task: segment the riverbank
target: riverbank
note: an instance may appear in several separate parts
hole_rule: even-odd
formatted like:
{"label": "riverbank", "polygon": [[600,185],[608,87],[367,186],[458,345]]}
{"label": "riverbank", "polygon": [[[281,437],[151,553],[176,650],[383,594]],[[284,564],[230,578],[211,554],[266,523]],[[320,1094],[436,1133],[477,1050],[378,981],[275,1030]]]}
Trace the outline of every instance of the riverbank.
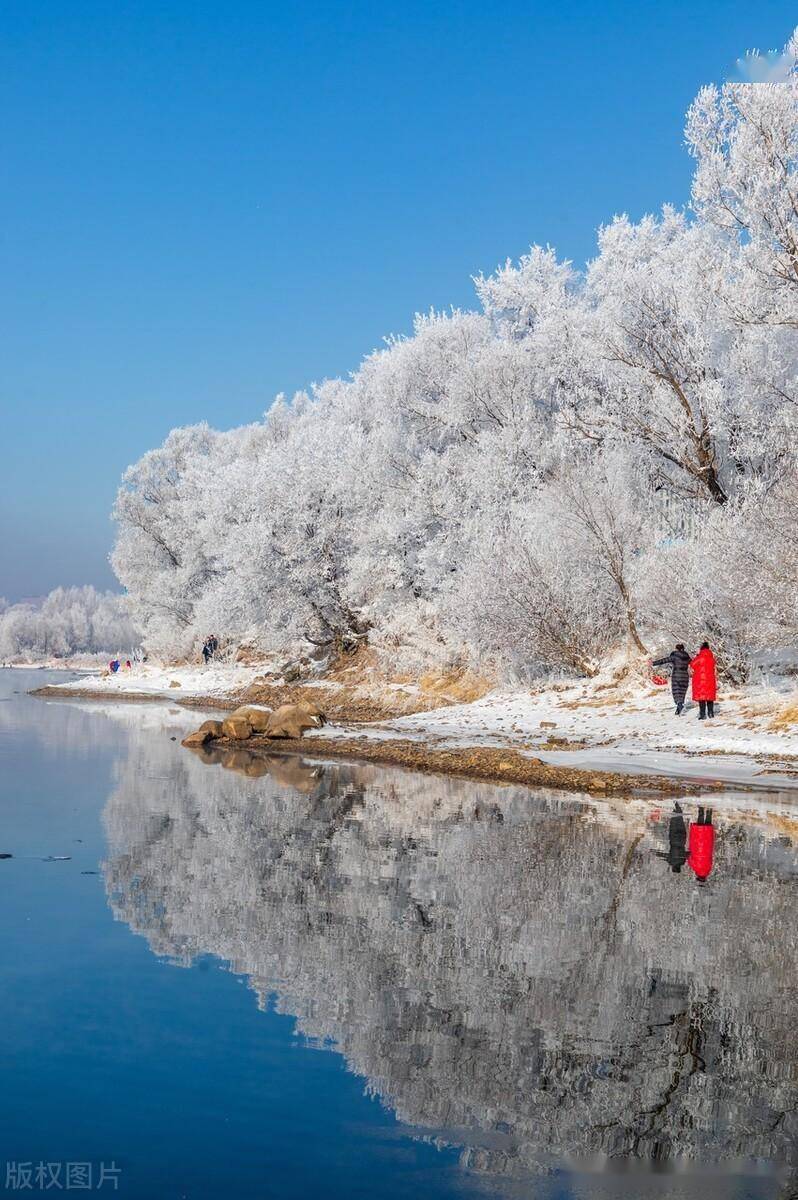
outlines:
{"label": "riverbank", "polygon": [[216,763],[247,775],[257,775],[257,761],[268,762],[276,757],[305,758],[322,760],[337,757],[386,766],[399,766],[416,772],[437,774],[488,782],[550,788],[587,794],[605,795],[618,794],[697,794],[725,786],[720,782],[688,783],[655,775],[636,775],[551,765],[516,750],[469,747],[448,750],[409,740],[379,740],[367,737],[325,737],[321,735],[299,739],[271,740],[257,736],[242,742],[222,738],[204,747],[187,747],[209,765]]}
{"label": "riverbank", "polygon": [[[698,722],[696,706],[689,704],[683,716],[675,717],[668,690],[638,679],[556,683],[534,690],[507,692],[493,691],[458,704],[458,693],[479,689],[475,681],[448,680],[393,682],[352,673],[291,683],[263,666],[214,664],[204,667],[162,667],[147,663],[122,676],[84,678],[36,690],[39,696],[62,699],[170,703],[206,711],[228,711],[245,702],[276,708],[282,703],[312,700],[323,708],[330,722],[323,730],[309,732],[301,743],[308,753],[351,757],[473,777],[600,792],[657,787],[726,786],[778,790],[798,790],[798,691],[785,680],[721,693],[714,721]],[[262,749],[262,739],[255,739],[254,749]]]}
{"label": "riverbank", "polygon": [[451,675],[429,674],[417,680],[387,677],[373,667],[368,654],[346,659],[320,676],[293,680],[274,662],[267,660],[254,664],[212,662],[208,665],[165,666],[155,663],[138,664],[113,674],[107,671],[36,690],[36,695],[97,700],[167,701],[192,707],[210,707],[229,711],[243,704],[258,704],[273,708],[303,700],[321,705],[330,720],[338,722],[381,722],[470,701],[486,694],[491,684],[462,672]]}

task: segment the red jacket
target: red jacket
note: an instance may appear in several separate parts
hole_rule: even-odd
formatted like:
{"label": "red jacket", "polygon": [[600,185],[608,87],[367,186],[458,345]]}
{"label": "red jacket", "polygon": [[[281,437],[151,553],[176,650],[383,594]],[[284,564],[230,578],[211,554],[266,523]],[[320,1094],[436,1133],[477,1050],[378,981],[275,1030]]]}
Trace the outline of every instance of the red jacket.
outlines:
{"label": "red jacket", "polygon": [[698,877],[705,878],[710,874],[713,866],[714,844],[714,828],[711,824],[707,825],[691,824],[689,830],[688,853],[688,864]]}
{"label": "red jacket", "polygon": [[694,701],[707,700],[714,701],[717,697],[717,686],[714,654],[707,648],[699,651],[690,664],[693,673],[692,682],[692,697]]}

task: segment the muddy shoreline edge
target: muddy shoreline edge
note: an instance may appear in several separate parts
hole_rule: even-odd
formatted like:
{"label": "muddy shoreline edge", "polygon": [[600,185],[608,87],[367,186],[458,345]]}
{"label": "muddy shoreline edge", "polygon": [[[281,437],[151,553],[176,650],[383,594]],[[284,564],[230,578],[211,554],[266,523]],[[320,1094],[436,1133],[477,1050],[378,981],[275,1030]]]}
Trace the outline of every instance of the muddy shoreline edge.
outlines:
{"label": "muddy shoreline edge", "polygon": [[[612,772],[552,765],[511,748],[468,746],[456,749],[437,748],[411,739],[372,740],[355,735],[343,738],[266,739],[259,736],[244,740],[218,739],[211,744],[214,748],[245,751],[264,758],[302,754],[307,757],[338,758],[404,768],[412,771],[530,787],[542,787],[598,795],[694,795],[721,789],[736,790],[730,785],[708,780],[697,783],[676,777]],[[71,689],[67,693],[57,684],[34,689],[29,694],[36,697],[72,701],[90,700],[117,703],[167,703],[188,709],[230,711],[238,707],[240,699],[228,697],[187,697],[135,692],[117,695],[89,688]]]}
{"label": "muddy shoreline edge", "polygon": [[238,706],[239,701],[228,697],[210,697],[184,696],[143,692],[127,692],[123,694],[110,694],[106,691],[88,688],[72,688],[67,691],[59,684],[52,684],[29,690],[28,694],[37,698],[56,699],[63,701],[78,700],[83,701],[88,700],[106,703],[142,703],[173,704],[181,707],[205,710],[231,711]]}
{"label": "muddy shoreline edge", "polygon": [[[721,789],[734,790],[730,785],[707,780],[698,785],[686,780],[655,775],[628,774],[554,766],[510,748],[472,746],[455,749],[437,749],[410,739],[375,740],[353,737],[329,739],[315,736],[301,739],[267,739],[254,737],[246,740],[216,739],[208,744],[208,750],[245,751],[261,758],[303,755],[307,758],[341,758],[378,765],[397,766],[416,772],[450,776],[492,783],[540,787],[604,796],[628,797],[645,793],[652,796],[696,795]],[[186,747],[201,756],[204,748]]]}

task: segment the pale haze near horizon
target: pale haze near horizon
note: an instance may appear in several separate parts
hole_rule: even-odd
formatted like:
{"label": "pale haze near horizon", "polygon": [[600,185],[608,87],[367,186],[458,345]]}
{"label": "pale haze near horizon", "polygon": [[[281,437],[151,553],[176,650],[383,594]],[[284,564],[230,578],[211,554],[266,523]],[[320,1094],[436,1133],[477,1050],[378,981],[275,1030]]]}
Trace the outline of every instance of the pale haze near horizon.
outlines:
{"label": "pale haze near horizon", "polygon": [[4,431],[0,491],[0,593],[12,601],[40,595],[59,584],[116,585],[106,559],[114,536],[109,515],[122,470],[176,426],[203,420],[222,428],[258,419],[277,393],[350,371],[386,334],[408,332],[414,311],[475,303],[470,277],[541,242],[581,264],[594,252],[596,227],[622,210],[633,217],[688,198],[691,163],[682,140],[683,113],[701,84],[731,78],[745,49],[781,46],[796,19],[786,3],[635,6],[464,4],[421,5],[239,4],[229,13],[207,3],[141,4],[135,12],[79,1],[72,5],[9,6],[0,19],[5,187],[0,195],[6,335],[0,389]]}

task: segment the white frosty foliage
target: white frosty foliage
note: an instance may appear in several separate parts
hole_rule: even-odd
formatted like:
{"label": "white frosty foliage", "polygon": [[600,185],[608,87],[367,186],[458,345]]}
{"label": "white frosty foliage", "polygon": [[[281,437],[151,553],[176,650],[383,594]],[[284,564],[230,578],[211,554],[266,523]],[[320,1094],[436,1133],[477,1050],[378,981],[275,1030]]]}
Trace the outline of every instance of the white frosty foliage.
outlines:
{"label": "white frosty foliage", "polygon": [[141,638],[130,619],[126,598],[110,592],[100,592],[91,586],[54,589],[40,604],[22,603],[9,606],[0,599],[0,662],[31,662],[100,653],[131,653]]}
{"label": "white frosty foliage", "polygon": [[582,274],[541,247],[475,282],[482,311],[419,315],[411,337],[390,339],[347,379],[328,381],[288,401],[280,396],[262,422],[221,434],[203,425],[175,431],[126,474],[115,511],[119,529],[114,564],[150,648],[165,654],[189,654],[212,629],[235,643],[274,648],[304,637],[324,645],[352,645],[366,637],[384,652],[416,662],[468,662],[527,674],[559,668],[588,673],[622,641],[638,653],[677,636],[692,646],[705,635],[715,641],[727,670],[743,676],[757,650],[798,635],[796,462],[798,403],[798,78],[794,40],[776,82],[704,88],[687,114],[687,141],[696,163],[690,212],[663,211],[636,222],[620,215],[600,231],[597,256]]}

